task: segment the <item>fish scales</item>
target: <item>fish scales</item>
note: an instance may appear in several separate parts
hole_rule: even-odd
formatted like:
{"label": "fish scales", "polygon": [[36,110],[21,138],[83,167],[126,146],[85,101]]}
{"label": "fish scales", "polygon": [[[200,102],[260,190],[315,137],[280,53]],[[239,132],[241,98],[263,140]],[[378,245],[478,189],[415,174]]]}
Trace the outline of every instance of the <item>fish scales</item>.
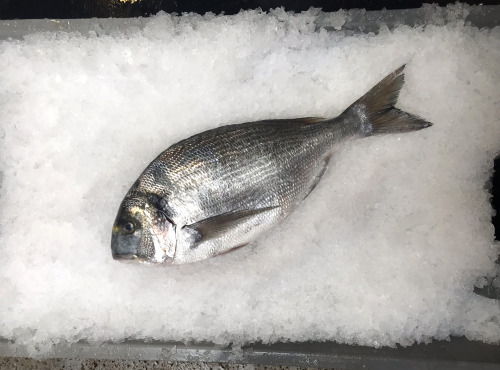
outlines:
{"label": "fish scales", "polygon": [[[162,183],[161,189],[157,190],[161,195],[170,199],[172,208],[181,211],[174,217],[179,217],[178,221],[186,223],[196,222],[202,216],[208,217],[236,210],[259,206],[286,205],[310,182],[310,173],[316,171],[317,163],[326,150],[330,148],[329,141],[323,133],[330,130],[330,126],[323,124],[312,127],[295,123],[291,128],[284,122],[258,122],[250,125],[227,126],[224,131],[216,130],[203,134],[203,138],[193,137],[199,146],[209,147],[210,151],[198,154],[193,143],[181,143],[172,151],[168,150],[158,157],[155,165],[145,171],[145,175],[159,167],[164,177],[155,179],[157,184]],[[260,204],[260,199],[264,194],[275,203]],[[313,150],[302,143],[308,140],[313,140],[317,142]],[[149,186],[140,182],[137,191],[148,191]],[[186,208],[197,207],[197,213],[184,212]],[[191,158],[195,158],[196,165],[191,167]],[[182,172],[185,176],[174,176]]]}
{"label": "fish scales", "polygon": [[388,76],[339,116],[331,119],[310,118],[283,120],[268,120],[225,126],[203,132],[181,141],[161,153],[140,175],[123,200],[113,227],[112,240],[113,257],[122,261],[177,264],[199,261],[249,243],[276,225],[292,212],[317,184],[324,172],[329,159],[341,141],[382,133],[413,131],[430,126],[429,122],[394,108],[403,80],[403,66]]}

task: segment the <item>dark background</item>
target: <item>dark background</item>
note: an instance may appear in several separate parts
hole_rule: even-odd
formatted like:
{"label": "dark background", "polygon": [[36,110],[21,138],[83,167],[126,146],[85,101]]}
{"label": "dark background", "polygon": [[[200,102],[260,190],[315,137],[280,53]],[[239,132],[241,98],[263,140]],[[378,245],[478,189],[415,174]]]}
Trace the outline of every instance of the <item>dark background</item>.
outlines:
{"label": "dark background", "polygon": [[[195,12],[201,14],[208,12],[230,14],[236,14],[242,9],[255,9],[260,8],[265,11],[274,8],[283,7],[288,11],[300,11],[315,7],[321,8],[325,11],[335,11],[342,9],[364,8],[368,10],[418,8],[425,2],[412,0],[120,0],[0,0],[0,19],[30,19],[57,18],[126,17],[149,16],[162,10],[169,13]],[[473,5],[491,5],[500,4],[500,0],[473,0],[464,2]],[[454,1],[433,1],[442,6],[456,2]],[[427,0],[427,4],[433,2],[432,0]]]}

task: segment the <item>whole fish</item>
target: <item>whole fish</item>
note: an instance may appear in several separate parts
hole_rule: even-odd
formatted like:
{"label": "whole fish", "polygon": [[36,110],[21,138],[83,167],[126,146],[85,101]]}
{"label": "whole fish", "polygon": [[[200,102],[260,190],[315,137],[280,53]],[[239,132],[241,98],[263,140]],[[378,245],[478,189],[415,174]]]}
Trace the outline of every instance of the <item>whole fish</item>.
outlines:
{"label": "whole fish", "polygon": [[113,227],[111,245],[113,258],[118,260],[151,263],[183,264],[202,260],[247,244],[279,223],[293,211],[315,187],[324,173],[329,160],[337,145],[344,140],[386,133],[399,133],[422,129],[432,125],[428,122],[394,107],[404,80],[404,65],[386,77],[337,117],[332,119],[310,118],[270,120],[230,125],[206,131],[176,143],[151,162],[130,189],[121,203]]}

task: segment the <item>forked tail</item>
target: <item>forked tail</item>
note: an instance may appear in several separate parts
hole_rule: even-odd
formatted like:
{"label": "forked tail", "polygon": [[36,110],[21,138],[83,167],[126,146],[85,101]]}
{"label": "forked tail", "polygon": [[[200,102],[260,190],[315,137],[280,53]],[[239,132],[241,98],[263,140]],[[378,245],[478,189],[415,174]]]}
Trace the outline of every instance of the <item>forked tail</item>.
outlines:
{"label": "forked tail", "polygon": [[410,114],[394,107],[397,101],[400,90],[404,82],[404,72],[405,64],[383,79],[368,92],[349,107],[345,112],[347,115],[355,114],[362,122],[362,133],[365,135],[404,132],[419,130],[431,126],[432,124],[419,117]]}

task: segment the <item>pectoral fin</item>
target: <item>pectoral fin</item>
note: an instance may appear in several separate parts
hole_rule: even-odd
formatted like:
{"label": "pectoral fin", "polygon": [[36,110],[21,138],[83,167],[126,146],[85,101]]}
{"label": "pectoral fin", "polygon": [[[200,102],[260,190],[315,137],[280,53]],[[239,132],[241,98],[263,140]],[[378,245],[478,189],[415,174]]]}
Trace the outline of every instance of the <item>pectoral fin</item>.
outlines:
{"label": "pectoral fin", "polygon": [[189,233],[194,239],[191,245],[191,249],[197,248],[200,245],[210,240],[217,239],[240,233],[245,230],[245,226],[255,225],[260,219],[264,219],[268,213],[273,212],[278,206],[257,209],[243,210],[226,213],[208,218],[192,224],[184,226],[183,230]]}

